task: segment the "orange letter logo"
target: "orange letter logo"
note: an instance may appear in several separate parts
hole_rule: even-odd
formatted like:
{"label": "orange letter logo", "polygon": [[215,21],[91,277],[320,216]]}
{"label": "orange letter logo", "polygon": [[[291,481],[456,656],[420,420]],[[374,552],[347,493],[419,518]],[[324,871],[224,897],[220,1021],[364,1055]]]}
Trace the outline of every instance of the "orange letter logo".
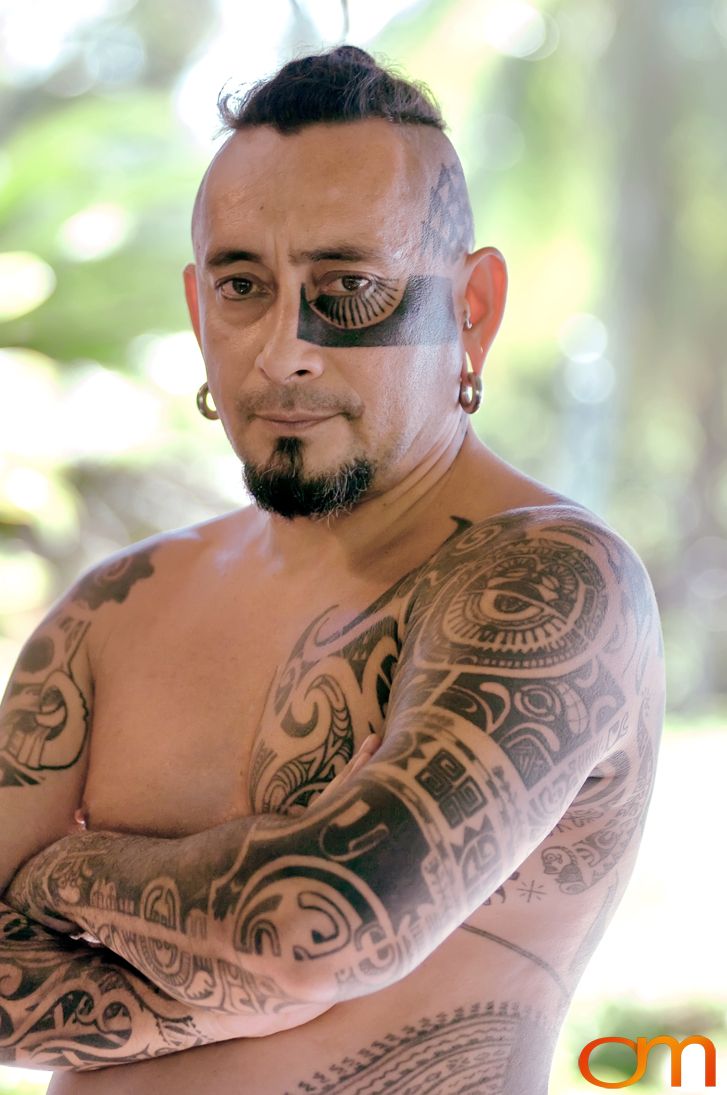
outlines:
{"label": "orange letter logo", "polygon": [[[619,1037],[603,1037],[589,1042],[580,1053],[578,1061],[579,1069],[584,1078],[590,1083],[603,1088],[620,1088],[632,1085],[642,1078],[646,1067],[646,1059],[640,1061],[636,1042],[630,1039]],[[591,1071],[589,1063],[590,1053],[598,1046],[607,1043],[615,1043],[629,1045],[637,1055],[637,1067],[631,1078],[621,1081],[603,1081],[595,1077]]]}
{"label": "orange letter logo", "polygon": [[[681,1086],[681,1058],[684,1048],[690,1044],[701,1044],[705,1053],[705,1087],[716,1087],[716,1053],[714,1045],[707,1037],[697,1035],[691,1036],[680,1042],[670,1036],[663,1035],[649,1040],[641,1036],[635,1041],[620,1037],[606,1037],[593,1040],[584,1047],[579,1056],[578,1063],[581,1074],[590,1083],[600,1087],[613,1089],[631,1086],[643,1078],[651,1049],[658,1044],[667,1044],[670,1049],[671,1070],[670,1087]],[[589,1063],[590,1055],[596,1046],[607,1043],[618,1043],[630,1046],[636,1054],[636,1069],[629,1079],[618,1081],[603,1081],[593,1075]]]}

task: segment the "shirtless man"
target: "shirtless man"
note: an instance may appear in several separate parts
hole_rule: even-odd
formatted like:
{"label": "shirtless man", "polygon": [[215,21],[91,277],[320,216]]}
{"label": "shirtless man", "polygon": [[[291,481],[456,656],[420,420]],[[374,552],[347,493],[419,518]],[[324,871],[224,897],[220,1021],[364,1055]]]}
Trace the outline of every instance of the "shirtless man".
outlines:
{"label": "shirtless man", "polygon": [[[505,261],[492,246],[473,251],[471,211],[459,162],[435,109],[418,90],[378,69],[366,54],[344,47],[320,58],[293,62],[243,103],[223,104],[231,133],[203,178],[192,221],[195,262],[183,274],[190,314],[208,369],[199,409],[219,417],[258,505],[135,544],[88,572],[56,604],[21,652],[2,709],[0,1051],[5,1062],[55,1069],[52,1095],[354,1093],[545,1095],[554,1044],[578,979],[620,900],[634,863],[652,786],[664,697],[661,636],[652,586],[634,551],[594,514],[506,464],[476,438],[469,415],[479,403],[481,371],[504,311]],[[87,830],[72,823],[82,804]]]}

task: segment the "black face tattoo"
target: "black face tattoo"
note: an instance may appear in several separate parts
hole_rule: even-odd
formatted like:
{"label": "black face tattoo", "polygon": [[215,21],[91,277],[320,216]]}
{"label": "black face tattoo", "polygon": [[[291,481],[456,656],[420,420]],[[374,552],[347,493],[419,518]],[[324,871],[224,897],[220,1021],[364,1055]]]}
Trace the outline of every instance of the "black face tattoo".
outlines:
{"label": "black face tattoo", "polygon": [[[451,279],[445,277],[414,275],[405,282],[385,278],[376,279],[367,291],[349,296],[321,293],[309,302],[302,285],[297,338],[324,347],[364,347],[398,345],[440,345],[458,340],[459,332],[453,308]],[[352,279],[363,276],[351,273]]]}

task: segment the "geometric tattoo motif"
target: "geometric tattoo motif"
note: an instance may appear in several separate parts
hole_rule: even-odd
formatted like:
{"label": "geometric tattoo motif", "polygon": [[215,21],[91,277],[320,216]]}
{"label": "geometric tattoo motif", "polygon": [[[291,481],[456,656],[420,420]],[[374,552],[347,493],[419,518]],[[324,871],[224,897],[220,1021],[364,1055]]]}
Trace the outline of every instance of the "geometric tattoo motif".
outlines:
{"label": "geometric tattoo motif", "polygon": [[[502,1095],[510,1077],[511,1059],[517,1055],[525,1028],[530,1032],[536,1024],[530,1021],[529,1009],[513,1003],[488,1002],[437,1014],[434,1018],[423,1018],[373,1042],[366,1048],[340,1060],[287,1090],[284,1095],[375,1095],[386,1092],[398,1095],[423,1095],[430,1092],[439,1095],[461,1095],[466,1092],[478,1095]],[[545,1088],[533,1077],[531,1095],[543,1095]]]}
{"label": "geometric tattoo motif", "polygon": [[486,799],[474,780],[466,774],[465,769],[449,751],[441,749],[415,777],[418,783],[437,801],[442,812],[450,827],[454,828],[462,823],[463,819],[471,816],[486,804]]}
{"label": "geometric tattoo motif", "polygon": [[573,548],[566,554],[557,542],[535,535],[517,545],[511,540],[500,545],[491,545],[488,555],[462,571],[457,588],[450,588],[434,610],[439,618],[443,657],[463,650],[458,660],[462,664],[484,661],[488,667],[515,670],[563,666],[568,660],[586,652],[601,629],[607,604],[605,584],[598,567],[585,551]]}
{"label": "geometric tattoo motif", "polygon": [[473,225],[466,185],[460,166],[455,162],[448,166],[441,164],[438,181],[431,189],[427,221],[422,222],[422,252],[425,256],[429,251],[434,258],[443,258],[445,262],[453,262],[469,251],[473,243]]}

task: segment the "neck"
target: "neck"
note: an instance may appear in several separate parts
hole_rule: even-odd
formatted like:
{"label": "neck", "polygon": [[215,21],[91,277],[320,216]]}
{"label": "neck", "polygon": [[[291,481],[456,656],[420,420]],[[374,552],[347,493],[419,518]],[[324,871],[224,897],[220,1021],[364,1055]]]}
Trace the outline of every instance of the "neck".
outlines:
{"label": "neck", "polygon": [[410,467],[388,482],[375,486],[349,513],[323,518],[296,518],[289,520],[274,514],[261,514],[264,554],[276,569],[307,570],[338,564],[356,568],[365,566],[366,562],[426,525],[428,517],[439,511],[442,492],[463,464],[467,463],[481,446],[466,419],[455,422],[454,428]]}

